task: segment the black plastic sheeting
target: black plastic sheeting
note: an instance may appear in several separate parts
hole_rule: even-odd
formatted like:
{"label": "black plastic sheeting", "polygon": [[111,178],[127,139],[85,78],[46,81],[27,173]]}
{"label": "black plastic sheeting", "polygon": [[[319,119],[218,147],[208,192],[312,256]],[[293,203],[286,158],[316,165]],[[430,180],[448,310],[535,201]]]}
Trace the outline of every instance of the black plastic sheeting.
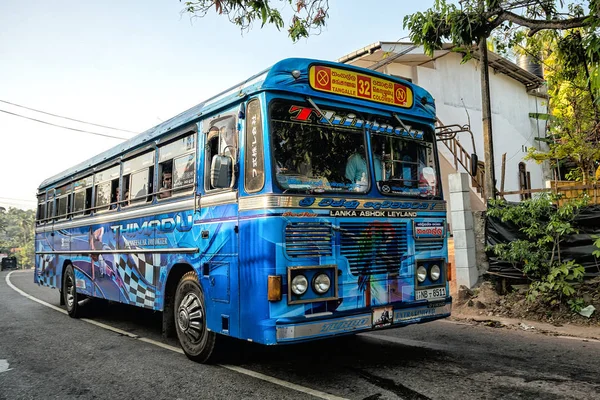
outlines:
{"label": "black plastic sheeting", "polygon": [[[600,260],[591,253],[599,249],[594,246],[595,241],[591,236],[600,236],[600,205],[594,205],[582,209],[573,223],[579,233],[567,236],[561,243],[561,258],[568,260],[574,259],[586,269],[586,278],[600,276]],[[526,239],[526,235],[519,231],[515,225],[509,222],[503,222],[498,218],[486,216],[486,236],[488,245],[492,245],[509,242],[520,239]],[[489,261],[489,272],[506,277],[523,278],[523,274],[511,264],[496,257],[492,252],[488,250],[487,254]]]}

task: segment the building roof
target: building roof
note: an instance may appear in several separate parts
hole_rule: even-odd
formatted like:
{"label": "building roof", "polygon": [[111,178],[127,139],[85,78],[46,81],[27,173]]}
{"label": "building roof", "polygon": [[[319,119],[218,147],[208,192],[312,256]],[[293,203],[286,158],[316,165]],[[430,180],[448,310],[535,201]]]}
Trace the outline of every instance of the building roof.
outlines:
{"label": "building roof", "polygon": [[[409,66],[420,66],[432,68],[435,60],[444,56],[452,52],[453,45],[449,44],[445,44],[441,50],[435,50],[433,56],[426,55],[423,47],[410,42],[377,42],[342,57],[335,61],[342,63],[349,63],[362,67],[376,70],[390,63],[398,63]],[[489,50],[488,55],[488,66],[497,72],[502,73],[523,84],[529,90],[536,89],[544,84],[544,79],[526,70],[509,60]],[[473,52],[473,57],[479,60],[479,51],[475,48]]]}

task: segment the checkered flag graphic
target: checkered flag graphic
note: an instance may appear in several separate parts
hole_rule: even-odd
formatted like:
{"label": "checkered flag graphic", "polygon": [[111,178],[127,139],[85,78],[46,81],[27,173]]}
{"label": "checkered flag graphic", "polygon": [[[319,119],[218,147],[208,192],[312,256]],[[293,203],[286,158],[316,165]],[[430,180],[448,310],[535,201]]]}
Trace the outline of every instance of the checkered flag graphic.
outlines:
{"label": "checkered flag graphic", "polygon": [[124,256],[119,257],[118,266],[118,270],[126,289],[126,293],[130,304],[153,309],[155,305],[156,297],[155,289],[153,285],[156,273],[160,267],[160,257],[155,257],[149,254],[129,254]]}

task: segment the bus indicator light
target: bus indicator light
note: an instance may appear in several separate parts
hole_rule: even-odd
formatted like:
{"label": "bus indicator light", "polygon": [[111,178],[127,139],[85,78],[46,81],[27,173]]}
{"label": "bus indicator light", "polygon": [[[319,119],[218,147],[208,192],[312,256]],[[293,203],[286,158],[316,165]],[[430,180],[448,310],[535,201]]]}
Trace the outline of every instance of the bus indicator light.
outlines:
{"label": "bus indicator light", "polygon": [[282,281],[281,276],[277,275],[269,275],[268,278],[268,301],[280,301],[282,298]]}

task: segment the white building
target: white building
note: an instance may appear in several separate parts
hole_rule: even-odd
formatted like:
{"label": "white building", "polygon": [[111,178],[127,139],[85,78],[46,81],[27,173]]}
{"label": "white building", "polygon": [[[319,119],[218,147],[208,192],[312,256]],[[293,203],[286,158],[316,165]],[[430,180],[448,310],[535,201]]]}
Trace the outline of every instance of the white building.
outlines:
{"label": "white building", "polygon": [[[468,133],[459,133],[456,137],[458,144],[447,141],[448,146],[438,142],[445,193],[447,193],[447,177],[449,173],[464,172],[470,161],[464,158],[475,151],[480,162],[485,162],[482,131],[481,82],[477,52],[472,60],[461,65],[462,55],[447,49],[436,51],[432,57],[425,55],[423,48],[410,43],[392,42],[378,42],[343,57],[336,61],[368,68],[394,76],[406,79],[428,90],[435,99],[438,118],[443,125],[466,125],[469,121],[474,140]],[[543,188],[545,181],[551,179],[548,166],[522,160],[531,146],[543,149],[547,148],[545,143],[536,139],[546,137],[546,121],[540,120],[535,116],[548,113],[546,97],[540,89],[544,83],[543,79],[521,68],[514,63],[490,52],[489,57],[493,141],[497,190],[501,189],[502,167],[502,155],[506,152],[504,191],[516,191],[526,186],[530,188]],[[482,199],[474,186],[471,197],[472,209],[479,210],[485,209]],[[510,195],[505,198],[510,201],[520,201],[520,195]],[[462,156],[464,167],[460,163],[461,154],[460,146],[466,150]],[[528,181],[523,179],[528,176]]]}

